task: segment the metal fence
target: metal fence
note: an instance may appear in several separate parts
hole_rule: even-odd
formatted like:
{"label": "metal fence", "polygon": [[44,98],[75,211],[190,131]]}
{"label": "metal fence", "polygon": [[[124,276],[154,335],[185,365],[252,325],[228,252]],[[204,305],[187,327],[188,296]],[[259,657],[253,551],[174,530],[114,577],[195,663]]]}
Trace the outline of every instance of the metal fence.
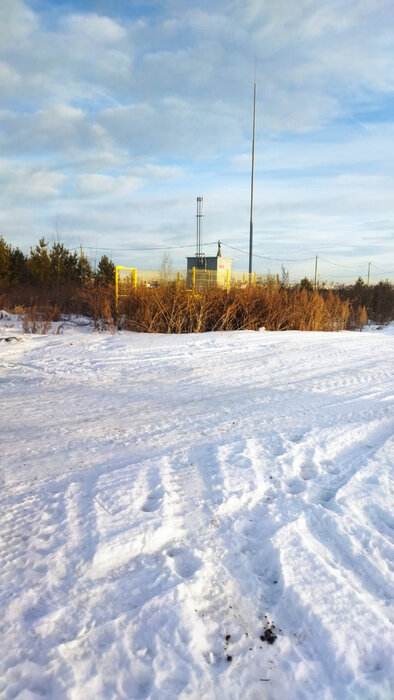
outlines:
{"label": "metal fence", "polygon": [[188,290],[197,293],[209,288],[216,287],[224,289],[228,292],[233,287],[245,288],[249,286],[257,286],[266,283],[270,276],[239,272],[202,270],[194,267],[185,272],[166,270],[142,270],[117,265],[116,269],[115,284],[116,304],[118,309],[119,300],[126,297],[139,285],[149,288],[159,287],[169,282],[185,282]]}

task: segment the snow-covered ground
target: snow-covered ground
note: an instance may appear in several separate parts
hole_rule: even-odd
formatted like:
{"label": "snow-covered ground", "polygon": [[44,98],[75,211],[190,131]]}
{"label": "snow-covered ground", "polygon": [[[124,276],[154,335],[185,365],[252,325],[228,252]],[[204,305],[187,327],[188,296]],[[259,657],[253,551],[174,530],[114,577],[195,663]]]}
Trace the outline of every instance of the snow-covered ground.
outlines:
{"label": "snow-covered ground", "polygon": [[0,696],[6,698],[102,699],[119,698],[261,700],[392,698],[394,644],[390,602],[393,591],[393,512],[394,334],[389,330],[343,334],[242,332],[176,336],[100,333],[66,324],[59,335],[23,336],[15,317],[5,316],[0,322],[1,457],[0,660]]}

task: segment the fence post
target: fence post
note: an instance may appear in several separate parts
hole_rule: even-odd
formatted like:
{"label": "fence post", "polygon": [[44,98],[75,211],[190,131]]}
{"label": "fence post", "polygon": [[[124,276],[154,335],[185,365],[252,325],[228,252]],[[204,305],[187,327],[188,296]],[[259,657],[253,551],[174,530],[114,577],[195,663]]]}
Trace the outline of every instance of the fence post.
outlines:
{"label": "fence post", "polygon": [[135,290],[137,286],[137,270],[138,269],[134,268],[133,273],[133,286]]}
{"label": "fence post", "polygon": [[228,269],[226,272],[226,289],[227,293],[229,292],[230,284],[230,272]]}
{"label": "fence post", "polygon": [[196,276],[196,269],[194,266],[192,269],[192,289],[193,293],[195,292]]}
{"label": "fence post", "polygon": [[118,316],[118,305],[119,307],[118,300],[118,266],[116,266],[115,271],[115,300],[116,316]]}
{"label": "fence post", "polygon": [[256,272],[254,272],[253,275],[253,286],[256,287]]}

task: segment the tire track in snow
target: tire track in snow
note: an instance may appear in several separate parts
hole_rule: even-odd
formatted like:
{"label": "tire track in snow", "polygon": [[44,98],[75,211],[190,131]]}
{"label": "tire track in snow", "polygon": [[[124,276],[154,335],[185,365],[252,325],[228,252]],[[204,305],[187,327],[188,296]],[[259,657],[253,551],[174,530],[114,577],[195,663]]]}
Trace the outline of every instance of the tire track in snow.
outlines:
{"label": "tire track in snow", "polygon": [[[239,540],[239,534],[233,528],[234,514],[228,519],[225,514],[226,510],[223,500],[226,496],[221,468],[221,457],[213,446],[205,445],[172,460],[166,473],[161,474],[166,494],[163,516],[174,524],[178,536],[166,554],[172,560],[171,565],[179,577],[178,597],[184,608],[184,615],[190,619],[192,638],[190,643],[195,651],[194,663],[197,659],[204,669],[210,668],[212,676],[219,685],[211,688],[209,697],[219,697],[220,679],[221,674],[229,675],[233,673],[245,675],[248,683],[258,682],[267,673],[267,660],[259,634],[263,632],[264,616],[261,612],[263,606],[257,608],[248,591],[228,560],[228,552],[234,538]],[[239,661],[247,653],[251,663],[243,662],[240,668]]]}
{"label": "tire track in snow", "polygon": [[282,477],[285,490],[294,494],[306,491],[305,500],[327,506],[334,500],[339,492],[360,470],[364,468],[385,443],[390,440],[394,431],[394,424],[385,411],[380,419],[375,416],[366,429],[365,423],[348,421],[349,414],[345,413],[335,430],[327,429],[320,431],[313,429],[294,440],[287,440],[287,451],[278,460],[282,470]]}
{"label": "tire track in snow", "polygon": [[[309,509],[307,513],[280,530],[274,538],[275,545],[280,549],[282,566],[286,585],[282,605],[278,612],[279,619],[293,638],[296,645],[296,654],[288,655],[289,672],[304,662],[308,664],[309,672],[303,687],[307,698],[313,692],[319,676],[325,678],[325,685],[332,689],[333,697],[337,697],[336,688],[344,687],[349,689],[345,697],[365,697],[365,679],[376,674],[376,693],[370,696],[383,699],[390,696],[389,679],[393,645],[386,614],[371,593],[358,587],[350,572],[341,568],[341,559],[327,547],[326,534],[322,541],[316,537],[319,527],[319,514]],[[383,671],[386,686],[379,686],[379,676]],[[313,611],[310,604],[314,600]]]}

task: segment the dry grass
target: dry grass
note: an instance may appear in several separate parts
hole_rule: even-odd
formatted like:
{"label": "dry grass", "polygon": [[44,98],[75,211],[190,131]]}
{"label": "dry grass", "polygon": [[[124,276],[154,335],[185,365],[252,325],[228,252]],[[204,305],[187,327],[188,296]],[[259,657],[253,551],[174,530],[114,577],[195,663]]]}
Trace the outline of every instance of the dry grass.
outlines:
{"label": "dry grass", "polygon": [[114,316],[115,318],[114,301],[114,285],[105,282],[97,284],[92,282],[88,282],[77,290],[73,298],[73,304],[78,312],[93,318],[95,328],[102,331],[107,330],[114,331],[115,327]]}
{"label": "dry grass", "polygon": [[47,334],[52,326],[52,322],[59,320],[59,308],[48,304],[43,306],[32,306],[26,309],[22,307],[16,307],[15,311],[19,310],[22,321],[23,331],[29,334]]}
{"label": "dry grass", "polygon": [[130,295],[119,302],[119,314],[115,313],[114,285],[106,283],[96,284],[89,282],[73,290],[71,297],[69,288],[63,298],[69,300],[58,306],[52,299],[39,303],[37,299],[30,298],[30,303],[20,302],[26,310],[22,314],[25,332],[34,333],[48,332],[51,322],[55,320],[60,312],[83,314],[93,319],[95,327],[99,330],[114,330],[116,326],[139,332],[162,333],[182,333],[249,329],[256,330],[263,327],[267,330],[335,331],[362,328],[368,319],[366,309],[332,291],[313,292],[297,287],[282,286],[273,282],[257,287],[234,287],[228,292],[218,288],[208,288],[197,294],[187,289],[184,282],[168,282],[157,288],[148,288],[143,285],[138,286]]}
{"label": "dry grass", "polygon": [[[177,333],[248,329],[257,330],[262,326],[269,330],[289,330],[330,331],[344,330],[355,323],[351,318],[349,301],[341,301],[338,295],[331,292],[324,295],[295,288],[283,288],[278,285],[271,284],[260,287],[234,288],[227,294],[225,290],[214,288],[207,289],[198,294],[191,293],[182,283],[169,283],[154,290],[140,286],[122,302],[120,311],[124,319],[124,327],[130,330],[146,332]],[[363,316],[360,310],[357,315],[357,325],[361,324]]]}

